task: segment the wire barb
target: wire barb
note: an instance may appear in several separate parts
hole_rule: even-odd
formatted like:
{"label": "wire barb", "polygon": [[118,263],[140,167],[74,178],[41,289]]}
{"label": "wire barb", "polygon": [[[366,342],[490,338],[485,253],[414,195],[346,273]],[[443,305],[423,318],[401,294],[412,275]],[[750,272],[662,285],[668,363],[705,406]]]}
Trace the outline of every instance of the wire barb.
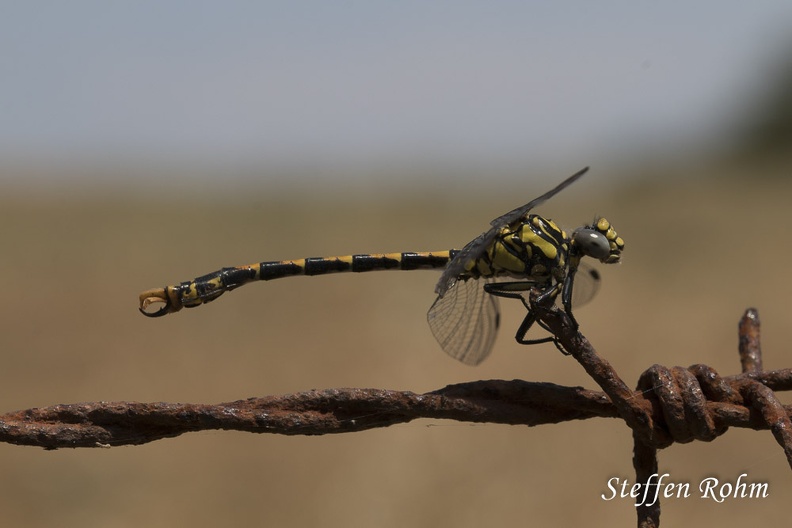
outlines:
{"label": "wire barb", "polygon": [[[649,477],[657,472],[656,451],[677,442],[686,443],[695,440],[710,441],[726,432],[729,426],[740,426],[747,421],[756,429],[769,429],[784,452],[788,463],[792,469],[792,408],[781,404],[773,391],[792,389],[792,369],[764,373],[760,343],[760,325],[757,309],[747,309],[739,324],[739,352],[743,374],[725,378],[720,377],[715,370],[705,365],[694,365],[688,368],[654,365],[640,376],[636,392],[631,392],[606,360],[598,356],[588,341],[571,325],[564,313],[555,306],[542,306],[532,297],[531,309],[536,311],[538,319],[554,334],[561,348],[569,352],[608,395],[621,416],[634,432],[634,464],[637,480],[642,486],[650,485]],[[660,501],[650,506],[637,505],[638,527],[659,527]]]}
{"label": "wire barb", "polygon": [[742,372],[762,372],[762,362],[760,340],[760,334],[761,324],[759,318],[758,311],[754,308],[748,308],[741,319],[739,325],[739,352],[742,368]]}

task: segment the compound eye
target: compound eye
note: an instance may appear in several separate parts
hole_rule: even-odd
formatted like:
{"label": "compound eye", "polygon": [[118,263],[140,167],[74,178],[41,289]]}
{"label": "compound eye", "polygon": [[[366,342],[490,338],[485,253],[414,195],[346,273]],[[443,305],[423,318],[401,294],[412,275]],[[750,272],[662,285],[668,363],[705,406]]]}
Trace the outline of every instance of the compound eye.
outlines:
{"label": "compound eye", "polygon": [[600,260],[604,260],[608,258],[610,253],[610,245],[608,240],[604,234],[592,229],[584,228],[576,231],[573,236],[574,242],[580,249],[582,254]]}

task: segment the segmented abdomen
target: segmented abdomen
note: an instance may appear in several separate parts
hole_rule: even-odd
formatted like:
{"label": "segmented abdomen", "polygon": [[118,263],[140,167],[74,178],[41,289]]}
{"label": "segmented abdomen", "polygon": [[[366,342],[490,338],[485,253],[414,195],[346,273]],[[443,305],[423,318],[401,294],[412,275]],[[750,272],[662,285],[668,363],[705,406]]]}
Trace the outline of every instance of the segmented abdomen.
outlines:
{"label": "segmented abdomen", "polygon": [[249,282],[260,280],[269,280],[298,275],[318,275],[342,272],[360,272],[395,269],[400,270],[431,269],[444,267],[455,254],[456,250],[435,252],[413,252],[378,254],[363,254],[334,257],[320,257],[283,261],[272,261],[251,265],[225,268],[166,289],[166,294],[174,303],[186,307],[193,307],[214,300],[225,292],[232,290]]}

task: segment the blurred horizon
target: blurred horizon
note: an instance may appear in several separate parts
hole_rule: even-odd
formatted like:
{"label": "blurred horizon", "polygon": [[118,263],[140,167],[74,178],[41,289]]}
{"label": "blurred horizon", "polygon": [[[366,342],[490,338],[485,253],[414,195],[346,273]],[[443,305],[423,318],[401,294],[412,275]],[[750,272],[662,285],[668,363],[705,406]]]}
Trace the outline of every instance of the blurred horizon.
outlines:
{"label": "blurred horizon", "polygon": [[719,154],[730,147],[778,74],[779,63],[792,54],[792,5],[785,1],[763,0],[752,4],[708,1],[686,7],[685,13],[665,4],[619,2],[599,5],[450,2],[381,4],[263,3],[52,3],[46,10],[28,3],[6,6],[0,26],[0,63],[5,67],[0,128],[0,184],[33,185],[56,182],[150,187],[165,183],[220,188],[229,182],[287,187],[327,183],[382,184],[386,191],[395,185],[469,183],[481,177],[508,182],[523,177],[556,180],[588,164],[603,174],[647,162],[676,163]]}

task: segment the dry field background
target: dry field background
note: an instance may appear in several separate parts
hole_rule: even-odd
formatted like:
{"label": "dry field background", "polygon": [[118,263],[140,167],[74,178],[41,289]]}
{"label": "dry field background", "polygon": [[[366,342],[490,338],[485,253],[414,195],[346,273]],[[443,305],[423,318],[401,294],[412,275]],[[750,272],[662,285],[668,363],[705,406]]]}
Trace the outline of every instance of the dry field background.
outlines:
{"label": "dry field background", "polygon": [[[451,195],[439,192],[347,194],[247,192],[237,200],[213,198],[196,191],[138,193],[80,190],[5,190],[0,197],[0,271],[3,280],[1,398],[4,411],[63,403],[103,400],[217,402],[318,388],[371,387],[423,391],[474,379],[517,378],[596,388],[575,362],[548,345],[520,348],[511,338],[521,310],[504,302],[504,325],[493,356],[478,368],[465,367],[442,354],[424,321],[437,275],[431,272],[399,272],[288,279],[244,287],[210,305],[153,321],[137,314],[137,295],[142,290],[189,279],[224,266],[267,260],[365,252],[457,248],[484,229],[490,219],[555,185],[558,176],[499,195]],[[629,500],[602,501],[609,477],[632,478],[630,430],[617,420],[596,420],[535,428],[463,424],[432,420],[355,434],[318,437],[286,437],[225,432],[196,433],[137,447],[48,451],[0,444],[0,508],[5,526],[213,526],[220,525],[302,526],[409,526],[554,525],[633,526],[635,515]],[[738,371],[736,322],[748,305],[761,310],[766,369],[792,367],[789,268],[792,189],[788,179],[758,179],[755,171],[736,170],[706,174],[699,171],[626,175],[617,183],[598,183],[596,172],[539,210],[568,228],[605,214],[627,242],[623,265],[600,269],[604,280],[596,300],[576,312],[584,333],[631,386],[648,366],[707,363],[726,376]],[[663,502],[663,526],[762,524],[787,520],[792,473],[769,432],[732,430],[711,444],[676,445],[660,453],[660,468],[677,481],[696,483],[711,475],[733,482],[744,471],[751,481],[769,482],[770,498],[716,503],[695,498]]]}

